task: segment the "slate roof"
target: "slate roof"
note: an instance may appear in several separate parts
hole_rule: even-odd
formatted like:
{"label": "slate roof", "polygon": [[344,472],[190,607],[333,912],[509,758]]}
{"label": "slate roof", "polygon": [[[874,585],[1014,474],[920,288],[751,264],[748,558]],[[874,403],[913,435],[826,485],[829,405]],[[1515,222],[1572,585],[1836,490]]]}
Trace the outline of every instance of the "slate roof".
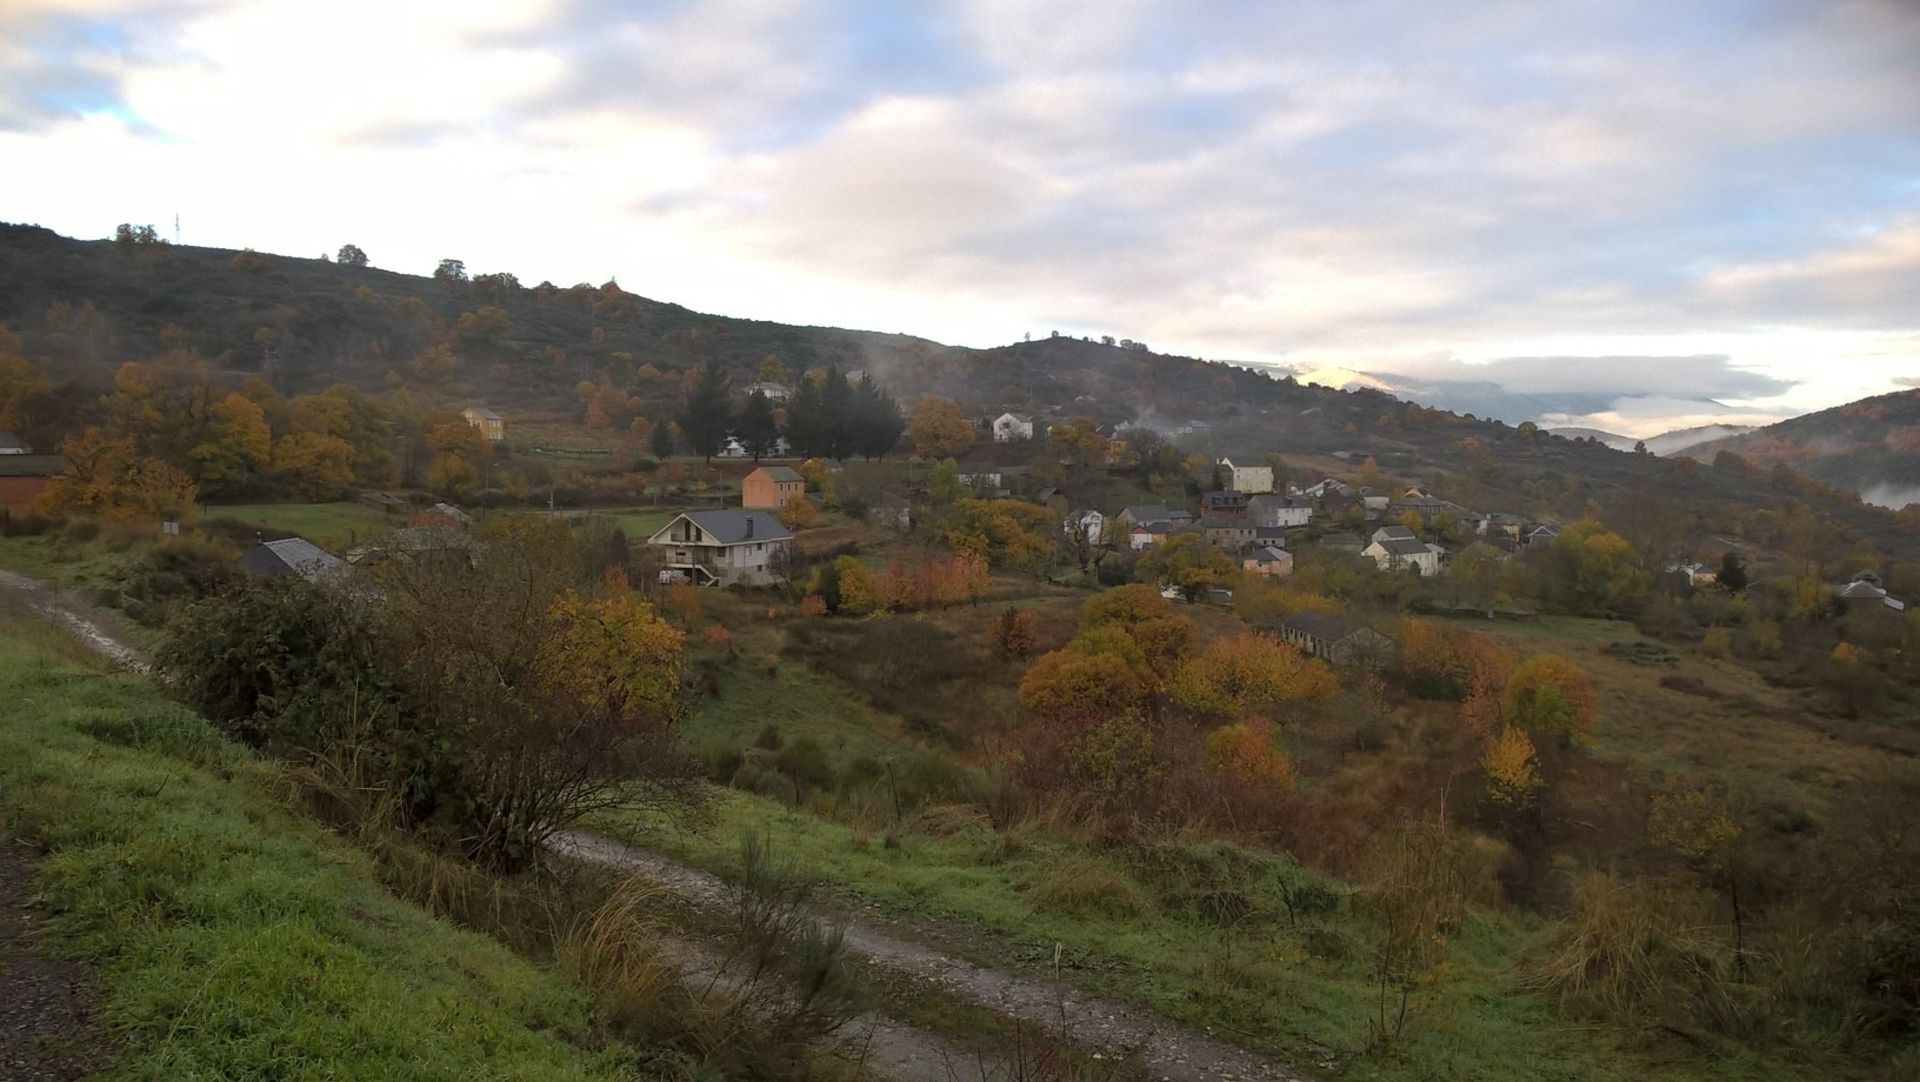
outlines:
{"label": "slate roof", "polygon": [[486,407],[478,405],[474,405],[467,408],[463,413],[471,413],[483,419],[492,420],[496,420],[501,419],[499,415],[490,409]]}
{"label": "slate roof", "polygon": [[1422,556],[1432,554],[1427,544],[1414,539],[1391,537],[1375,542],[1389,554],[1396,557],[1405,556]]}
{"label": "slate roof", "polygon": [[763,466],[756,472],[763,472],[773,481],[783,483],[804,482],[804,477],[791,467],[783,466]]}
{"label": "slate roof", "polygon": [[49,477],[62,472],[67,468],[68,462],[63,456],[46,454],[0,454],[0,477]]}
{"label": "slate roof", "polygon": [[1357,535],[1352,533],[1344,532],[1324,535],[1320,540],[1321,545],[1335,547],[1349,547],[1357,550],[1365,546],[1365,541]]}
{"label": "slate roof", "polygon": [[686,518],[725,545],[791,539],[792,533],[772,515],[762,512],[731,509],[684,512],[681,517]]}
{"label": "slate roof", "polygon": [[6,431],[0,431],[0,452],[15,451],[27,451],[26,445],[14,434]]}
{"label": "slate roof", "polygon": [[1403,525],[1383,526],[1371,535],[1374,540],[1386,540],[1390,539],[1405,540],[1417,538],[1412,530]]}
{"label": "slate roof", "polygon": [[303,538],[294,537],[279,540],[263,542],[241,558],[240,563],[246,569],[266,574],[298,574],[309,580],[316,579],[325,573],[340,566],[342,561]]}
{"label": "slate roof", "polygon": [[1283,562],[1292,558],[1291,554],[1282,549],[1271,546],[1263,546],[1251,554],[1251,558],[1261,563],[1272,563]]}

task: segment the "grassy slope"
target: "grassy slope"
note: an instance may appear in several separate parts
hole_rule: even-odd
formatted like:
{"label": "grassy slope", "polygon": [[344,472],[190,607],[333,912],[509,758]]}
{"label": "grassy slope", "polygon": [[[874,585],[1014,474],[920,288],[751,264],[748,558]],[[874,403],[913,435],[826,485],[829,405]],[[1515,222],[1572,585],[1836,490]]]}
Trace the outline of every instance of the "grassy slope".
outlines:
{"label": "grassy slope", "polygon": [[31,622],[0,612],[0,757],[0,813],[7,827],[46,848],[39,884],[58,913],[57,944],[102,967],[108,1020],[128,1038],[114,1074],[131,1078],[629,1078],[620,1049],[595,1050],[587,998],[485,937],[456,929],[388,896],[364,856],[273,800],[270,770],[213,733],[206,723],[132,680],[101,675],[62,659]]}
{"label": "grassy slope", "polygon": [[326,548],[341,549],[356,541],[363,541],[406,524],[408,518],[403,515],[388,516],[379,509],[363,503],[345,501],[330,503],[288,503],[213,505],[203,509],[207,519],[230,518],[245,523],[299,535]]}

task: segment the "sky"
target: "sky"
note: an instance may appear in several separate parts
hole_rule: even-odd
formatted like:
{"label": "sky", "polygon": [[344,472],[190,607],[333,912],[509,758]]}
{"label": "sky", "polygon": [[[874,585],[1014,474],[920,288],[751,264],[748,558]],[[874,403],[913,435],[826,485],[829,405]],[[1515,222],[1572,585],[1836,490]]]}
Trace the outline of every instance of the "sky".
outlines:
{"label": "sky", "polygon": [[3,0],[0,35],[0,218],[98,238],[122,221],[151,222],[189,243],[314,256],[354,242],[380,267],[425,274],[441,257],[563,285],[614,278],[632,292],[728,315],[898,331],[979,347],[1060,332],[1136,338],[1161,351],[1282,367],[1325,383],[1373,382],[1446,407],[1644,435],[1706,421],[1763,422],[1912,384],[1920,377],[1920,6],[1916,0],[1242,2],[1238,0],[716,0],[328,0]]}

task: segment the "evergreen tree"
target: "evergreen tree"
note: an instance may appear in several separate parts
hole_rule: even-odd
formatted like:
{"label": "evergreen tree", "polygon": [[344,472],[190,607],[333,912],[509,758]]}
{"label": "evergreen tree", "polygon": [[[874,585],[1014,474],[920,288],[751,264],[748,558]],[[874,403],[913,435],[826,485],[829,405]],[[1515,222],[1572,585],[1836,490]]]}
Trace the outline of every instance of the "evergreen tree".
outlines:
{"label": "evergreen tree", "polygon": [[779,434],[778,423],[771,400],[762,392],[756,391],[747,398],[738,418],[735,434],[748,454],[757,462],[765,454],[770,454],[775,450]]}
{"label": "evergreen tree", "polygon": [[808,458],[830,457],[830,447],[820,378],[810,375],[802,377],[787,405],[787,438],[795,454]]}
{"label": "evergreen tree", "polygon": [[869,376],[863,376],[859,384],[853,388],[849,451],[870,459],[885,456],[897,445],[906,428],[905,418],[896,401]]}
{"label": "evergreen tree", "polygon": [[673,454],[674,446],[671,417],[662,416],[655,421],[650,439],[650,449],[657,459],[665,461]]}
{"label": "evergreen tree", "polygon": [[733,417],[729,396],[730,377],[712,363],[702,366],[700,378],[689,395],[680,423],[691,449],[708,460],[724,446]]}
{"label": "evergreen tree", "polygon": [[1726,551],[1723,556],[1717,578],[1718,585],[1731,592],[1739,592],[1745,589],[1748,584],[1749,578],[1745,562],[1739,553],[1732,551]]}
{"label": "evergreen tree", "polygon": [[821,413],[823,421],[823,452],[837,461],[843,460],[854,451],[853,440],[853,389],[844,374],[835,366],[830,366],[821,380]]}

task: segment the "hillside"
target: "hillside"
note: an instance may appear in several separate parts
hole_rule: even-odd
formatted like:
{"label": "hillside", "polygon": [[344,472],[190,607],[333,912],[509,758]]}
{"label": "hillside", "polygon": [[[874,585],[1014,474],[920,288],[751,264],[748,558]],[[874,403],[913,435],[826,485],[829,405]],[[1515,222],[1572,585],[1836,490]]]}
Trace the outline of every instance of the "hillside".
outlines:
{"label": "hillside", "polygon": [[1879,396],[1795,418],[1742,434],[1695,445],[1686,454],[1707,462],[1723,451],[1735,453],[1757,466],[1785,465],[1836,487],[1856,492],[1871,503],[1896,508],[1920,501],[1920,388]]}
{"label": "hillside", "polygon": [[1643,444],[1648,452],[1660,457],[1671,456],[1708,441],[1729,438],[1753,431],[1751,426],[1715,424],[1675,430],[1640,440],[1632,437],[1597,429],[1576,427],[1559,427],[1547,429],[1551,434],[1572,440],[1591,439],[1618,451],[1632,451],[1639,444]]}
{"label": "hillside", "polygon": [[[904,335],[791,325],[704,314],[626,293],[616,285],[524,286],[508,275],[452,281],[324,261],[202,248],[75,241],[32,226],[0,226],[0,314],[32,357],[62,381],[66,412],[41,424],[41,442],[87,419],[88,402],[118,364],[188,347],[212,362],[220,379],[264,378],[289,395],[343,383],[380,395],[403,389],[416,400],[448,407],[483,400],[516,419],[579,428],[584,412],[581,384],[619,387],[650,417],[677,411],[684,371],[702,363],[729,369],[741,386],[772,356],[794,371],[830,365],[869,371],[903,403],[931,393],[951,397],[977,416],[1007,409],[1169,430],[1196,419],[1211,427],[1177,441],[1189,451],[1258,457],[1273,452],[1332,468],[1372,457],[1394,478],[1441,486],[1470,507],[1575,518],[1593,503],[1642,502],[1651,494],[1701,508],[1720,503],[1758,508],[1778,499],[1769,479],[1736,471],[1683,471],[1659,459],[1413,405],[1371,388],[1341,390],[1272,377],[1256,369],[1058,336],[983,350],[955,347]],[[1842,527],[1836,544],[1866,542],[1890,555],[1909,550],[1914,541],[1897,530],[1890,515],[1845,498],[1810,491],[1802,496]]]}

